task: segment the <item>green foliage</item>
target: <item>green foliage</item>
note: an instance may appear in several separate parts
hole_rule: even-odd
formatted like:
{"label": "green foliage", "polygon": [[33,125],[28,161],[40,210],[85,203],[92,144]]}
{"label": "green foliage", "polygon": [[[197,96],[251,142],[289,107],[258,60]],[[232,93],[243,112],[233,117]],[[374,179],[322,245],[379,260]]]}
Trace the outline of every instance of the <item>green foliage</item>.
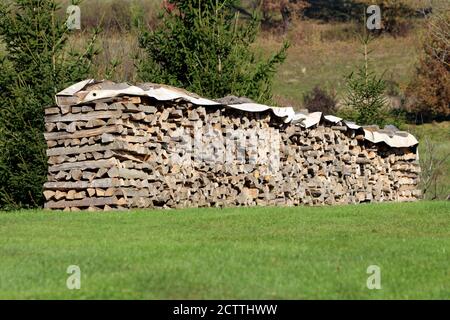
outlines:
{"label": "green foliage", "polygon": [[139,38],[140,46],[146,50],[146,57],[138,62],[138,70],[141,80],[168,84],[184,88],[206,97],[217,98],[231,94],[239,96],[245,96],[260,102],[270,102],[272,95],[272,84],[277,66],[285,61],[288,42],[266,61],[259,60],[251,49],[259,30],[259,20],[255,15],[247,24],[240,20],[238,15],[232,7],[236,1],[228,0],[215,0],[207,1],[191,0],[187,1],[173,0],[168,2],[166,13],[161,16],[163,24],[154,31],[142,31]]}
{"label": "green foliage", "polygon": [[141,29],[145,23],[145,16],[146,14],[144,10],[144,7],[136,1],[134,1],[130,3],[130,7],[129,7],[131,18],[131,26],[132,28]]}
{"label": "green foliage", "polygon": [[53,0],[15,0],[11,5],[0,4],[0,40],[6,45],[6,54],[0,61],[2,71],[0,78],[0,207],[33,207],[43,205],[42,186],[45,181],[47,168],[45,152],[46,146],[43,136],[44,126],[44,107],[54,104],[54,94],[67,86],[88,76],[93,58],[97,52],[94,46],[96,32],[84,51],[80,53],[66,49],[69,32],[63,20],[57,19],[58,4]]}
{"label": "green foliage", "polygon": [[345,107],[350,110],[344,110],[341,114],[348,119],[353,120],[361,125],[370,125],[375,124],[381,126],[386,125],[387,113],[387,102],[384,94],[386,87],[386,83],[382,77],[378,77],[369,67],[369,56],[370,52],[368,46],[371,40],[370,36],[366,36],[361,39],[364,49],[364,64],[360,67],[356,73],[352,72],[347,78],[346,83],[346,88]]}

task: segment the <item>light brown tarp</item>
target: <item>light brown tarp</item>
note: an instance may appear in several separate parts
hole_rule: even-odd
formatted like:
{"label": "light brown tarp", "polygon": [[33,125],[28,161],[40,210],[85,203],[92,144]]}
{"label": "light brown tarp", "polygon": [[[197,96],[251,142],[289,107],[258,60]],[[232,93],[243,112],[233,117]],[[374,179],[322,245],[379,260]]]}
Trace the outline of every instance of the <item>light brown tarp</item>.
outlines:
{"label": "light brown tarp", "polygon": [[[164,85],[150,84],[144,84],[137,86],[130,85],[125,83],[119,84],[108,81],[95,82],[92,78],[75,84],[60,92],[56,96],[56,102],[59,106],[64,105],[77,105],[120,96],[145,96],[153,98],[159,101],[171,101],[181,99],[200,106],[217,106],[221,104],[212,100],[206,99],[184,90]],[[364,133],[365,139],[374,143],[385,143],[390,146],[396,148],[417,146],[418,142],[414,136],[406,132],[399,131],[379,130],[367,129],[351,122],[345,121],[341,118],[329,115],[324,115],[320,112],[309,113],[309,114],[298,113],[291,107],[276,107],[253,103],[245,103],[241,104],[225,105],[227,107],[248,112],[263,112],[269,110],[276,116],[282,119],[285,123],[298,122],[302,127],[309,128],[315,126],[323,119],[326,121],[346,126],[351,129],[355,130],[362,129]]]}

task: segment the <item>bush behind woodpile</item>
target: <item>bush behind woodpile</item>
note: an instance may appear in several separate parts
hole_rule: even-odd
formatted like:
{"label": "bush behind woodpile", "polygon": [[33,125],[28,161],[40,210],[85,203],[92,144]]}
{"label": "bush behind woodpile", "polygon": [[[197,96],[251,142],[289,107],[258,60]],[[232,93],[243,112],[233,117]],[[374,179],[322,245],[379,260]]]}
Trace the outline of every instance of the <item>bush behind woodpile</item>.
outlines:
{"label": "bush behind woodpile", "polygon": [[286,58],[286,53],[289,45],[286,41],[281,49],[266,60],[260,59],[252,50],[251,46],[254,42],[259,31],[259,20],[255,17],[248,22],[240,21],[233,7],[236,1],[232,0],[224,0],[212,2],[205,2],[196,0],[184,1],[172,0],[171,4],[175,5],[174,10],[168,8],[162,18],[162,25],[155,30],[143,30],[139,39],[141,47],[145,49],[146,56],[138,62],[138,71],[141,79],[150,82],[167,84],[183,88],[209,98],[219,98],[229,95],[244,96],[259,102],[269,102],[272,97],[272,84],[277,68]]}
{"label": "bush behind woodpile", "polygon": [[303,102],[303,106],[310,112],[321,112],[327,115],[334,115],[337,111],[337,98],[335,93],[331,91],[329,93],[327,90],[323,89],[318,86],[316,86],[313,90],[304,95]]}
{"label": "bush behind woodpile", "polygon": [[68,33],[64,20],[56,18],[60,9],[54,0],[14,0],[11,5],[0,3],[0,36],[6,45],[6,54],[0,61],[1,66],[0,81],[0,208],[32,207],[43,206],[42,184],[45,180],[47,167],[45,153],[46,146],[43,137],[44,126],[43,107],[53,104],[55,93],[76,81],[83,79],[89,74],[92,59],[96,52],[93,42],[89,42],[82,54],[67,50]]}

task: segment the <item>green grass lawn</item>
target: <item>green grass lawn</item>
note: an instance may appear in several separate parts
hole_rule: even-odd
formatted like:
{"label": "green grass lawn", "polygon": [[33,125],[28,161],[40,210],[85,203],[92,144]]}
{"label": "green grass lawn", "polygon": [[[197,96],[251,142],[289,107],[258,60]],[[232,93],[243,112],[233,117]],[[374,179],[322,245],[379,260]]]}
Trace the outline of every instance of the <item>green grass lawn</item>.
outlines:
{"label": "green grass lawn", "polygon": [[[177,211],[137,211],[126,213],[71,213],[31,211],[0,214],[0,298],[75,299],[81,298],[132,299],[346,299],[420,298],[450,299],[450,202],[421,202],[410,204],[388,204],[330,207],[203,209],[193,209]],[[70,291],[66,287],[68,265],[79,265],[82,275],[81,290]],[[381,269],[381,290],[368,290],[366,286],[368,265],[378,265]]]}

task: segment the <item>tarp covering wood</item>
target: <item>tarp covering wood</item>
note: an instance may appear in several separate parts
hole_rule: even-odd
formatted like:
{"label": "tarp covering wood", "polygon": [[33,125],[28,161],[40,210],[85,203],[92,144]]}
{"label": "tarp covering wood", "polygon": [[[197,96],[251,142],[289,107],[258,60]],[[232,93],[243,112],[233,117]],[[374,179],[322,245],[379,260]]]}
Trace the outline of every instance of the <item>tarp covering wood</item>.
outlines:
{"label": "tarp covering wood", "polygon": [[298,113],[291,107],[276,107],[253,103],[248,103],[224,105],[215,101],[198,96],[185,90],[169,86],[147,83],[139,85],[130,85],[126,83],[117,84],[109,81],[103,81],[97,82],[92,79],[88,79],[75,84],[56,94],[56,102],[58,106],[69,105],[77,105],[89,103],[99,100],[123,96],[131,96],[150,97],[160,101],[171,101],[181,99],[199,106],[223,106],[247,112],[264,112],[269,110],[276,116],[282,119],[285,123],[298,122],[302,126],[306,128],[312,127],[318,124],[323,120],[342,125],[354,130],[361,129],[364,134],[365,139],[374,143],[384,143],[394,148],[409,147],[415,146],[419,143],[414,136],[406,132],[397,131],[366,129],[351,122],[345,121],[338,117],[330,115],[324,115],[320,112],[316,112],[308,114]]}

